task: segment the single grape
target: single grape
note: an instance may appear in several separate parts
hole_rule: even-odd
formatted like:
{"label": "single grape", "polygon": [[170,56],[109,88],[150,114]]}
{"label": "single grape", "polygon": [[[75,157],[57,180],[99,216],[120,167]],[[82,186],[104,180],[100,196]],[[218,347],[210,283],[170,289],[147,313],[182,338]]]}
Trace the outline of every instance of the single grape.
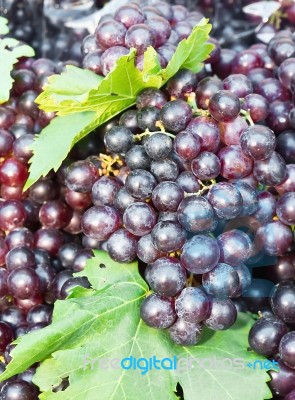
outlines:
{"label": "single grape", "polygon": [[227,264],[223,263],[218,263],[212,270],[202,275],[202,284],[204,288],[208,294],[218,298],[235,297],[239,290],[240,285],[239,276],[236,270],[231,266]]}
{"label": "single grape", "polygon": [[27,267],[20,267],[13,270],[9,273],[7,280],[7,284],[10,292],[13,297],[20,299],[27,299],[33,296],[39,292],[40,282],[38,276],[35,271],[31,268]]}
{"label": "single grape", "polygon": [[109,206],[113,205],[115,195],[122,186],[122,184],[115,178],[107,176],[102,176],[104,177],[99,178],[94,184],[92,188],[92,201],[94,205],[98,206],[109,205]]}
{"label": "single grape", "polygon": [[236,187],[232,184],[225,182],[221,182],[216,184],[209,190],[208,195],[208,200],[218,217],[222,219],[232,219],[236,217],[241,213],[243,204],[242,197],[240,193]]}
{"label": "single grape", "polygon": [[277,152],[273,152],[270,157],[264,160],[255,161],[254,164],[253,173],[257,180],[261,183],[272,186],[280,184],[284,179],[286,175],[286,164],[283,158]]}
{"label": "single grape", "polygon": [[151,161],[143,145],[135,145],[126,153],[125,157],[125,161],[127,165],[131,170],[138,169],[142,169],[146,170],[150,168]]}
{"label": "single grape", "polygon": [[217,243],[216,239],[203,235],[195,235],[190,239],[186,242],[182,249],[180,259],[181,263],[188,271],[196,274],[200,274],[208,272],[214,268],[217,264],[219,260],[220,256],[220,250]]}
{"label": "single grape", "polygon": [[248,128],[248,125],[246,121],[243,117],[239,116],[237,118],[232,121],[224,122],[219,122],[218,126],[220,131],[220,138],[222,142],[228,146],[232,145],[236,145],[240,144],[240,137],[244,130]]}
{"label": "single grape", "polygon": [[239,115],[240,109],[240,102],[238,97],[234,94],[228,91],[220,90],[211,97],[209,103],[208,108],[211,115],[215,120],[225,122],[233,120]]}
{"label": "single grape", "polygon": [[148,275],[146,275],[146,279],[152,290],[158,294],[164,297],[171,297],[176,295],[184,288],[186,281],[186,272],[177,259],[170,257],[166,257],[157,259],[154,263],[149,265]]}
{"label": "single grape", "polygon": [[78,161],[71,164],[68,168],[66,172],[65,185],[71,190],[84,193],[91,191],[93,184],[97,180],[98,176],[98,172],[93,163],[85,161]]}
{"label": "single grape", "polygon": [[277,316],[281,319],[286,323],[295,323],[295,287],[292,281],[286,281],[281,283],[277,284],[271,296],[271,306],[274,313]]}
{"label": "single grape", "polygon": [[160,251],[168,253],[180,250],[184,244],[186,240],[186,233],[185,231],[178,222],[170,221],[161,221],[156,224],[152,230],[151,235],[154,246]]}
{"label": "single grape", "polygon": [[115,208],[119,210],[121,213],[125,213],[124,212],[127,207],[135,202],[135,200],[127,191],[124,187],[120,189],[119,189],[115,195],[113,204]]}
{"label": "single grape", "polygon": [[276,150],[283,158],[286,162],[287,163],[295,163],[295,134],[293,130],[287,130],[279,135],[277,138],[277,143]]}
{"label": "single grape", "polygon": [[292,232],[290,228],[279,221],[272,221],[262,226],[257,230],[255,240],[259,248],[260,249],[264,248],[266,254],[279,256],[282,255],[288,251],[292,244],[293,239],[292,236]]}
{"label": "single grape", "polygon": [[105,144],[109,152],[120,153],[125,153],[131,148],[133,140],[133,136],[132,132],[128,129],[122,126],[115,126],[106,132],[104,139]]}
{"label": "single grape", "polygon": [[275,216],[276,200],[275,198],[270,192],[266,191],[262,191],[257,194],[258,207],[256,211],[252,215],[259,223],[264,224],[271,221],[274,216]]}
{"label": "single grape", "polygon": [[200,187],[200,185],[197,179],[192,172],[188,171],[185,171],[180,173],[176,180],[176,183],[181,187],[184,192],[189,193],[195,193],[199,191]]}
{"label": "single grape", "polygon": [[165,254],[156,249],[156,248],[153,243],[152,238],[150,234],[141,237],[138,242],[137,247],[137,255],[139,259],[145,263],[149,264],[154,262],[161,257],[163,257]]}
{"label": "single grape", "polygon": [[276,100],[270,104],[269,109],[269,113],[265,121],[269,128],[270,128],[277,134],[278,134],[286,130],[291,128],[291,125],[289,115],[292,109],[293,105],[290,101],[282,101]]}
{"label": "single grape", "polygon": [[[278,364],[276,370],[271,370],[269,373],[271,377],[271,381],[269,383],[270,388],[275,395],[284,396],[288,395],[292,390],[295,390],[295,371],[284,364],[281,359],[277,359]],[[286,400],[286,398],[283,399]]]}
{"label": "single grape", "polygon": [[241,147],[244,153],[255,160],[265,160],[271,156],[275,148],[276,143],[276,139],[273,131],[265,126],[255,125],[251,126],[244,130],[240,138]]}
{"label": "single grape", "polygon": [[114,233],[110,236],[107,242],[107,250],[109,254],[112,259],[118,262],[127,263],[133,261],[136,257],[137,240],[135,236],[126,230],[124,229],[119,229]]}
{"label": "single grape", "polygon": [[121,216],[118,211],[114,208],[109,206],[95,206],[88,209],[84,214],[82,218],[82,229],[85,234],[95,239],[102,240],[108,239],[110,235],[120,228],[121,224]]}
{"label": "single grape", "polygon": [[220,171],[220,163],[219,159],[214,153],[206,152],[201,152],[196,158],[192,160],[191,167],[192,171],[196,177],[200,180],[207,180],[214,179],[219,175]]}
{"label": "single grape", "polygon": [[132,171],[127,177],[125,184],[125,188],[130,195],[135,198],[143,201],[151,198],[154,189],[157,183],[154,176],[149,172],[141,169],[137,169]]}
{"label": "single grape", "polygon": [[238,190],[242,196],[243,204],[240,215],[251,215],[257,210],[258,206],[257,194],[256,190],[246,183],[237,181],[234,185]]}
{"label": "single grape", "polygon": [[233,266],[237,266],[241,264],[246,261],[250,257],[251,253],[251,248],[252,244],[250,239],[248,235],[242,231],[236,229],[225,232],[218,236],[217,241],[220,251],[220,262],[228,264]]}
{"label": "single grape", "polygon": [[10,231],[23,225],[26,217],[26,212],[24,206],[20,201],[14,200],[7,200],[2,202],[0,206],[0,228],[4,231]]}
{"label": "single grape", "polygon": [[160,112],[160,119],[164,126],[168,132],[173,132],[177,133],[185,129],[188,124],[192,118],[192,110],[186,102],[182,100],[176,100],[166,103]]}
{"label": "single grape", "polygon": [[131,26],[135,24],[140,24],[144,22],[144,16],[143,14],[138,7],[132,4],[127,4],[122,6],[117,9],[114,15],[114,19],[124,24],[127,29]]}
{"label": "single grape", "polygon": [[95,33],[96,41],[99,47],[103,49],[107,49],[114,46],[125,46],[125,37],[127,30],[125,26],[120,22],[111,19],[101,22],[97,27]]}
{"label": "single grape", "polygon": [[211,329],[216,331],[229,329],[235,322],[237,317],[237,311],[235,306],[233,302],[229,299],[212,299],[212,306],[208,318],[204,322],[207,327]]}
{"label": "single grape", "polygon": [[206,198],[199,196],[194,195],[184,198],[180,204],[178,210],[178,218],[180,223],[185,230],[191,232],[206,232],[212,230],[214,226],[215,218],[212,206],[210,204]]}
{"label": "single grape", "polygon": [[217,122],[213,118],[207,117],[197,117],[192,119],[186,128],[186,131],[191,133],[195,136],[198,136],[201,140],[201,151],[216,152],[220,141],[220,133]]}
{"label": "single grape", "polygon": [[176,162],[169,158],[165,158],[167,159],[156,160],[152,161],[151,166],[151,171],[154,176],[157,180],[158,182],[167,181],[175,181],[177,178],[179,174],[179,168]]}
{"label": "single grape", "polygon": [[242,74],[232,74],[225,78],[222,83],[223,85],[223,89],[227,90],[236,95],[240,98],[243,98],[248,95],[252,93],[253,93],[253,86],[251,80],[246,76]]}
{"label": "single grape", "polygon": [[135,202],[127,207],[124,213],[123,217],[123,221],[125,228],[135,236],[142,236],[150,233],[157,221],[157,216],[155,210],[149,204],[141,202]]}
{"label": "single grape", "polygon": [[154,132],[158,131],[157,123],[159,119],[160,110],[156,107],[152,106],[141,107],[137,112],[137,124],[141,130],[145,131],[146,130],[150,130],[148,131]]}
{"label": "single grape", "polygon": [[155,47],[157,47],[161,46],[166,43],[170,36],[171,32],[171,27],[168,21],[164,18],[160,16],[154,16],[156,17],[148,18],[145,23],[152,31],[154,36],[155,42]]}
{"label": "single grape", "polygon": [[246,156],[243,152],[240,146],[236,145],[232,145],[222,148],[217,154],[220,161],[220,175],[226,179],[237,179],[242,178],[248,175],[252,172],[253,166],[253,160]]}
{"label": "single grape", "polygon": [[156,294],[150,294],[142,303],[140,309],[140,315],[144,322],[151,327],[159,329],[163,329],[167,328],[173,324],[176,319],[176,314],[174,309],[174,305],[171,299],[164,298]]}
{"label": "single grape", "polygon": [[156,108],[161,109],[167,102],[167,98],[165,94],[161,90],[154,88],[146,88],[141,91],[137,96],[136,101],[136,105],[138,109],[149,106],[154,107],[158,107]]}
{"label": "single grape", "polygon": [[153,204],[157,210],[162,211],[169,211],[176,212],[180,203],[184,197],[184,192],[182,188],[175,182],[166,181],[158,184],[155,188],[152,194],[152,198]]}
{"label": "single grape", "polygon": [[40,209],[39,214],[39,218],[41,223],[43,227],[61,229],[68,225],[70,221],[73,214],[72,210],[63,202],[59,200],[53,200],[43,204]]}
{"label": "single grape", "polygon": [[279,345],[279,353],[280,357],[285,364],[289,367],[293,369],[295,369],[295,331],[287,333],[287,329],[285,329],[285,334],[282,338]]}
{"label": "single grape", "polygon": [[211,305],[211,301],[207,295],[204,291],[198,288],[194,287],[187,287],[182,290],[180,294],[177,298],[175,304],[176,313],[179,318],[187,322],[193,323],[197,323],[201,322],[205,320],[210,310]]}
{"label": "single grape", "polygon": [[218,79],[214,77],[206,77],[199,82],[196,92],[196,100],[198,107],[199,107],[204,110],[208,110],[209,102],[212,96],[222,89],[222,82]]}
{"label": "single grape", "polygon": [[130,26],[126,33],[125,40],[125,46],[130,49],[130,48],[134,48],[137,50],[137,54],[139,55],[144,53],[146,49],[150,46],[155,47],[156,40],[156,36],[152,28],[147,25],[143,24],[137,24]]}
{"label": "single grape", "polygon": [[262,96],[258,94],[253,93],[246,96],[241,106],[242,110],[247,111],[250,113],[250,117],[251,117],[254,123],[260,122],[264,120],[265,120],[269,113],[269,105],[266,99]]}
{"label": "single grape", "polygon": [[165,158],[168,156],[172,149],[172,141],[170,137],[164,133],[160,132],[156,132],[145,140],[144,147],[147,154],[151,159],[156,160],[160,160]]}
{"label": "single grape", "polygon": [[280,220],[282,222],[287,225],[289,225],[293,226],[295,223],[295,192],[289,192],[291,193],[286,193],[281,196],[278,200],[276,206],[276,214]]}
{"label": "single grape", "polygon": [[181,131],[183,132],[178,133],[174,141],[173,146],[175,153],[184,160],[187,161],[191,161],[199,154],[201,146],[201,141],[199,137],[190,133],[186,131]]}
{"label": "single grape", "polygon": [[193,322],[189,322],[181,319],[178,319],[168,330],[170,337],[174,343],[178,344],[176,345],[187,346],[196,345],[200,340],[202,336],[202,327],[198,324]]}
{"label": "single grape", "polygon": [[280,342],[282,338],[288,331],[288,329],[284,322],[278,318],[274,317],[268,318],[261,318],[255,322],[255,324],[251,327],[248,338],[251,349],[257,353],[267,357],[274,355],[278,352]]}
{"label": "single grape", "polygon": [[181,69],[171,78],[170,78],[166,85],[166,89],[170,96],[175,96],[173,97],[180,98],[184,97],[183,95],[193,92],[196,89],[197,85],[197,79],[196,74],[195,74],[191,71],[188,69]]}

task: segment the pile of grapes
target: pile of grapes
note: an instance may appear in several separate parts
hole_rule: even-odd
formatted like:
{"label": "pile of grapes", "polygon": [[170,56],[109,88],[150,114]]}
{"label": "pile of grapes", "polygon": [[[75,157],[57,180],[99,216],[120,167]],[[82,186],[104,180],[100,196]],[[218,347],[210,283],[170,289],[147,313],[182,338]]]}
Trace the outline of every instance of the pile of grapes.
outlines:
{"label": "pile of grapes", "polygon": [[[34,101],[51,75],[63,70],[65,63],[45,59],[22,59],[11,72],[15,81],[9,102],[0,107],[0,332],[1,372],[11,359],[12,340],[50,324],[54,301],[66,298],[75,286],[91,287],[86,278],[73,277],[74,272],[83,271],[93,249],[105,250],[113,260],[123,263],[139,260],[140,269],[151,290],[138,312],[145,323],[154,328],[167,329],[172,341],[180,345],[196,345],[201,338],[203,326],[216,330],[226,330],[235,323],[238,311],[259,312],[260,317],[249,332],[249,347],[265,357],[278,357],[280,370],[271,372],[270,386],[274,394],[295,400],[295,255],[294,251],[295,195],[295,6],[286,2],[283,30],[266,23],[261,29],[273,31],[274,37],[266,44],[257,41],[256,32],[226,48],[227,36],[220,27],[215,27],[216,35],[209,40],[215,46],[203,69],[197,74],[183,68],[160,89],[148,88],[137,95],[136,105],[93,132],[75,146],[57,173],[51,173],[23,192],[28,175],[28,162],[32,154],[30,147],[36,135],[56,116],[40,111]],[[132,46],[137,50],[136,67],[143,69],[143,54],[149,45],[156,49],[161,67],[167,65],[181,40],[188,37],[195,25],[207,14],[215,15],[210,0],[192,8],[151,0],[147,2],[131,2],[101,19],[94,34],[86,36],[81,45],[82,66],[100,75],[108,75],[120,56],[127,54]],[[3,400],[38,399],[38,389],[31,381],[36,370],[32,368],[0,385]],[[234,5],[228,15],[242,13]]]}

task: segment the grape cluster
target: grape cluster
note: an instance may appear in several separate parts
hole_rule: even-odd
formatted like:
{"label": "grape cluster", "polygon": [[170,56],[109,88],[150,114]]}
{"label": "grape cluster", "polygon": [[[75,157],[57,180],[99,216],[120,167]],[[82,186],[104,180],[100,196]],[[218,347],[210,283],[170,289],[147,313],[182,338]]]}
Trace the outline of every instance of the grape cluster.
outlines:
{"label": "grape cluster", "polygon": [[158,1],[150,0],[143,2],[131,2],[117,9],[114,15],[106,15],[101,18],[97,27],[94,35],[88,35],[84,40],[82,45],[83,63],[83,67],[101,75],[107,75],[113,68],[120,57],[128,54],[131,48],[136,48],[136,65],[141,71],[143,68],[144,51],[150,46],[154,47],[157,52],[159,62],[162,67],[165,68],[175,52],[177,44],[183,39],[189,36],[194,26],[202,19],[203,15],[199,12],[189,12],[184,6],[178,5],[171,5],[163,1]]}

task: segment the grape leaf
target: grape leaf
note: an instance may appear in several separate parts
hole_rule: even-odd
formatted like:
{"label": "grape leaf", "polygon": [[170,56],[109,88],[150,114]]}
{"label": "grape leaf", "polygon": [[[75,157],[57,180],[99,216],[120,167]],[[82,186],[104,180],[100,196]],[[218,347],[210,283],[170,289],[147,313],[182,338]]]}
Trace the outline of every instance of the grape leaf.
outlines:
{"label": "grape leaf", "polygon": [[[86,112],[84,113],[78,113],[71,115],[63,116],[59,116],[53,119],[48,126],[43,129],[42,134],[36,136],[36,140],[34,140],[32,147],[34,153],[30,161],[30,175],[24,187],[24,191],[26,190],[43,175],[46,176],[53,168],[56,172],[76,141],[85,136],[95,128],[96,114],[95,112]],[[47,150],[45,154],[45,149]]]}
{"label": "grape leaf", "polygon": [[[64,73],[52,77],[49,84],[45,86],[44,91],[36,100],[40,108],[49,112],[55,112],[60,116],[73,115],[75,123],[71,123],[71,117],[59,119],[57,123],[53,122],[36,137],[33,147],[33,156],[31,160],[30,175],[25,187],[27,189],[42,176],[46,175],[52,168],[56,170],[61,164],[75,143],[90,132],[90,126],[94,129],[126,109],[135,104],[137,94],[146,87],[152,87],[159,88],[182,67],[190,68],[196,72],[201,68],[203,62],[209,55],[214,45],[205,44],[212,26],[204,19],[193,30],[188,39],[182,41],[177,48],[175,54],[165,70],[160,69],[155,50],[150,46],[144,54],[144,68],[142,72],[135,67],[136,50],[131,50],[129,55],[121,57],[117,62],[116,66],[103,80],[92,72],[69,66]],[[84,129],[85,121],[88,117],[83,118],[83,112],[96,112],[89,128]],[[53,145],[56,152],[48,151],[52,146],[52,142],[58,140],[58,144]],[[82,132],[78,131],[80,125]]]}
{"label": "grape leaf", "polygon": [[0,35],[6,35],[8,32],[9,34],[8,21],[6,18],[0,16]]}
{"label": "grape leaf", "polygon": [[0,75],[1,79],[0,86],[0,104],[6,102],[9,98],[10,91],[14,80],[11,76],[11,72],[15,63],[17,63],[20,57],[31,57],[35,54],[33,49],[29,46],[25,44],[21,44],[18,40],[10,38],[5,38],[0,40],[0,57],[1,61],[0,66]]}
{"label": "grape leaf", "polygon": [[37,103],[41,104],[46,103],[47,106],[55,110],[55,104],[63,102],[65,107],[71,107],[73,101],[79,103],[83,103],[87,97],[88,92],[92,89],[98,87],[103,77],[100,76],[88,70],[84,70],[80,68],[70,65],[66,66],[66,70],[59,75],[52,75],[48,80],[49,82],[37,99]]}
{"label": "grape leaf", "polygon": [[[87,276],[95,289],[76,289],[67,300],[55,302],[53,324],[43,329],[17,339],[18,344],[12,352],[12,360],[0,378],[4,380],[24,370],[36,362],[44,360],[37,370],[34,380],[43,393],[38,397],[42,400],[97,400],[97,398],[112,400],[138,400],[176,400],[175,388],[178,383],[182,386],[185,400],[240,400],[242,395],[246,400],[260,400],[272,397],[266,382],[270,380],[267,371],[250,368],[246,365],[262,358],[247,350],[247,335],[250,327],[254,321],[248,314],[241,314],[232,329],[224,332],[215,332],[205,330],[203,339],[198,345],[186,348],[172,344],[166,331],[156,330],[147,327],[139,317],[139,305],[148,292],[148,287],[138,272],[136,263],[124,265],[111,261],[106,253],[95,250],[95,256],[83,272],[78,274]],[[125,370],[120,365],[120,359],[131,357],[138,359],[142,357],[149,359],[154,356],[158,359],[177,357],[178,361],[191,359],[193,368],[188,364],[170,371],[152,369],[144,374],[142,370],[136,369]],[[208,360],[215,359],[240,360],[241,368],[227,369],[208,365]],[[70,385],[63,391],[54,393],[54,388],[67,378]]]}

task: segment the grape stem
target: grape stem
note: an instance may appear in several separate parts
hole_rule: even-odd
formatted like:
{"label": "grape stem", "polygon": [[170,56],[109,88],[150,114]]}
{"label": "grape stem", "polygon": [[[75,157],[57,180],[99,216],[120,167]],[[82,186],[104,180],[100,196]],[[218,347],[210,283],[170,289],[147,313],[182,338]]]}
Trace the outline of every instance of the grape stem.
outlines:
{"label": "grape stem", "polygon": [[116,163],[119,167],[123,166],[123,162],[118,155],[117,155],[113,157],[112,156],[101,153],[100,153],[98,158],[101,162],[101,168],[99,168],[99,172],[100,176],[105,175],[109,176],[111,173],[116,176],[116,174],[117,176],[119,171],[118,169],[113,167]]}
{"label": "grape stem", "polygon": [[192,273],[190,273],[190,275],[188,279],[187,280],[187,287],[191,287],[193,284],[194,274]]}
{"label": "grape stem", "polygon": [[195,116],[210,116],[210,114],[208,111],[200,109],[197,107],[196,98],[196,94],[193,92],[186,95],[187,99],[187,103],[192,109]]}
{"label": "grape stem", "polygon": [[246,111],[241,109],[240,112],[247,122],[252,126],[254,125],[254,123],[252,118],[250,114],[250,110]]}
{"label": "grape stem", "polygon": [[152,132],[150,132],[147,128],[143,133],[135,135],[134,134],[134,139],[139,141],[140,140],[145,136],[151,136],[157,133],[162,133],[172,138],[173,139],[175,139],[176,135],[174,135],[168,132],[166,132],[161,122],[159,121],[157,121],[156,124],[156,126],[160,128],[160,131]]}
{"label": "grape stem", "polygon": [[204,184],[201,180],[198,180],[198,182],[201,186],[201,189],[195,194],[200,195],[209,190],[216,184],[216,180],[214,179],[213,179],[209,181],[212,183],[209,185]]}

